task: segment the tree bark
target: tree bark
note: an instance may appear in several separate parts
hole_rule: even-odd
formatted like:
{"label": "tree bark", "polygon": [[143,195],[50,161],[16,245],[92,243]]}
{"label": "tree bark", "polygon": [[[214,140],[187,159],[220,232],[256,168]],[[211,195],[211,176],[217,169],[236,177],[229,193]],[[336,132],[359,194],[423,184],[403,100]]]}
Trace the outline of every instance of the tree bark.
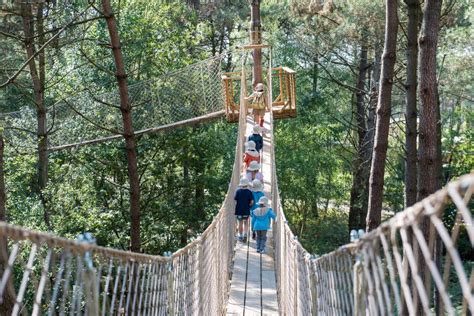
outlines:
{"label": "tree bark", "polygon": [[398,28],[398,0],[386,0],[386,15],[385,36],[384,51],[382,59],[382,64],[381,75],[379,86],[379,97],[377,105],[377,113],[375,139],[369,184],[369,199],[367,219],[367,229],[371,230],[380,225],[381,219],[381,213],[383,198],[383,193],[385,162],[388,145],[388,135],[390,122],[391,106],[391,96],[393,83],[394,67],[396,59],[396,44]]}
{"label": "tree bark", "polygon": [[364,163],[363,168],[364,190],[365,194],[363,199],[362,212],[359,218],[359,227],[366,229],[366,219],[368,211],[368,199],[369,183],[370,171],[372,160],[372,155],[374,146],[375,126],[376,122],[375,111],[378,101],[378,89],[377,89],[380,77],[381,67],[381,57],[382,53],[378,46],[375,51],[371,77],[371,89],[369,101],[367,121],[367,131],[365,135],[363,156],[363,161]]}
{"label": "tree bark", "polygon": [[408,207],[416,203],[417,187],[417,94],[417,69],[418,47],[417,43],[418,31],[418,20],[419,0],[405,0],[407,7],[408,15],[407,38],[407,49],[406,53],[407,59],[406,82],[405,86],[406,90],[406,130],[405,147],[406,151],[405,170],[405,207]]}
{"label": "tree bark", "polygon": [[356,109],[355,113],[358,139],[358,146],[356,156],[353,165],[354,166],[352,187],[350,194],[349,225],[349,230],[364,228],[359,226],[360,220],[360,216],[364,213],[363,209],[365,196],[364,175],[364,159],[365,157],[364,152],[366,148],[365,144],[367,131],[366,122],[366,110],[364,102],[367,67],[367,53],[368,49],[365,43],[361,47],[357,85],[356,98]]}
{"label": "tree bark", "polygon": [[[424,4],[423,15],[423,20],[418,41],[419,48],[418,61],[419,87],[420,108],[419,115],[420,120],[419,127],[418,175],[418,188],[417,197],[419,201],[440,189],[441,161],[441,150],[440,146],[441,132],[436,69],[436,60],[439,25],[442,1],[438,0],[426,0]],[[420,225],[426,239],[429,240],[430,230],[430,223],[428,219],[424,219]],[[425,287],[429,293],[431,279],[428,270],[420,276],[424,279]],[[418,254],[420,264],[424,264],[422,255]],[[435,254],[435,261],[439,261],[439,254]],[[438,251],[440,248],[433,245]]]}
{"label": "tree bark", "polygon": [[140,189],[137,162],[136,144],[135,139],[132,118],[132,109],[130,103],[125,68],[121,48],[120,40],[115,17],[109,0],[102,0],[102,5],[103,11],[107,24],[109,34],[111,41],[111,46],[116,68],[116,76],[118,84],[120,99],[120,110],[122,115],[127,163],[130,192],[130,207],[131,227],[130,231],[131,243],[131,251],[140,252]]}
{"label": "tree bark", "polygon": [[[252,44],[262,44],[261,33],[261,29],[260,6],[261,0],[251,0],[251,22],[250,35]],[[258,83],[263,83],[262,72],[262,53],[261,49],[253,49],[253,63],[254,61],[253,70],[253,81],[252,83],[254,88]]]}
{"label": "tree bark", "polygon": [[[4,172],[4,141],[2,132],[0,129],[0,221],[5,222],[7,218],[6,215],[6,190]],[[0,315],[11,315],[15,301],[15,297],[16,297],[13,284],[13,279],[11,278],[7,281],[7,286],[2,298],[3,300],[2,304],[0,304]],[[7,239],[3,236],[4,237],[0,237],[0,275],[2,275],[8,263]]]}
{"label": "tree bark", "polygon": [[420,116],[419,139],[418,201],[435,192],[439,187],[439,180],[440,164],[438,143],[440,124],[438,117],[439,113],[438,93],[436,71],[436,58],[441,1],[437,0],[426,0],[423,12],[423,21],[419,38],[419,64],[418,68],[419,78]]}
{"label": "tree bark", "polygon": [[[409,207],[416,203],[417,187],[417,109],[417,69],[418,47],[417,39],[418,35],[418,27],[419,19],[418,15],[419,7],[419,0],[405,0],[407,7],[408,22],[407,25],[407,45],[406,56],[407,60],[406,79],[405,87],[406,91],[406,98],[405,117],[406,121],[405,130],[405,202],[405,207]],[[413,281],[413,277],[410,273],[407,277],[407,283],[410,284],[415,300],[415,307],[418,303],[416,286]],[[410,228],[407,232],[409,243],[412,243],[416,252],[418,248],[416,241],[413,237],[413,232]],[[410,271],[406,252],[404,250],[403,255],[404,256],[403,263],[405,270]],[[408,309],[403,299],[401,309],[402,314],[408,313]]]}
{"label": "tree bark", "polygon": [[6,221],[6,190],[4,172],[4,141],[2,132],[0,129],[0,221]]}
{"label": "tree bark", "polygon": [[[27,57],[32,59],[28,64],[33,85],[34,99],[37,110],[37,136],[38,142],[37,146],[38,152],[38,181],[37,190],[42,202],[44,213],[44,220],[48,230],[52,230],[52,227],[47,200],[44,191],[48,182],[48,158],[47,143],[48,139],[47,118],[47,111],[44,99],[45,85],[45,55],[43,49],[38,55],[38,67],[36,64],[35,58],[31,58],[36,54],[34,40],[35,30],[34,26],[32,5],[26,2],[22,4],[22,16],[24,36],[24,41]],[[45,41],[44,34],[43,3],[39,3],[37,9],[36,22],[38,34],[38,45],[42,47]]]}

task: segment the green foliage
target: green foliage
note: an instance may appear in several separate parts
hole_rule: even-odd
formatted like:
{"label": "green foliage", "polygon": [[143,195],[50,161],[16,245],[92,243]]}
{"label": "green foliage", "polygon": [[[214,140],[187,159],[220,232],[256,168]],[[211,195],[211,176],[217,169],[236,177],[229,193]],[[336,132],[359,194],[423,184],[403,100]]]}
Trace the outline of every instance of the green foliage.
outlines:
{"label": "green foliage", "polygon": [[[290,10],[290,1],[262,1],[264,41],[273,46],[273,66],[287,66],[297,71],[297,118],[278,121],[275,126],[277,169],[283,205],[292,228],[308,251],[319,254],[330,251],[347,241],[347,213],[353,160],[356,153],[353,105],[359,50],[362,41],[368,45],[370,67],[376,50],[380,50],[384,24],[383,2],[350,0],[336,2],[333,10],[301,16]],[[143,136],[137,140],[140,175],[143,249],[151,254],[182,247],[206,227],[218,210],[228,186],[233,158],[236,127],[222,121],[198,127],[179,129],[169,133]],[[142,0],[114,1],[129,83],[133,83],[154,78],[225,50],[232,46],[247,43],[249,10],[247,1],[223,2],[198,11],[180,2],[166,4]],[[44,194],[50,209],[55,234],[72,238],[84,231],[92,232],[100,244],[126,249],[129,242],[129,213],[127,168],[123,141],[115,142],[50,154],[50,182]],[[472,44],[474,9],[464,0],[456,3],[452,11],[445,12],[439,46],[439,73],[445,182],[469,171],[474,167],[473,99]],[[46,48],[46,105],[51,106],[63,98],[87,89],[91,95],[117,91],[114,65],[105,21],[101,17],[68,29],[53,46]],[[18,155],[15,151],[32,145],[26,138],[7,144],[6,166],[8,220],[12,223],[42,230],[46,230],[40,197],[35,194],[37,158],[33,155]],[[404,172],[403,128],[404,88],[404,51],[406,42],[400,31],[398,61],[392,109],[393,116],[386,169],[384,207],[390,214],[403,210]],[[17,78],[17,83],[1,90],[0,103],[2,113],[25,106],[33,108],[31,82],[27,71]],[[23,43],[12,38],[1,39],[0,46],[6,57],[0,76],[1,81],[25,60]],[[63,3],[51,12],[51,24],[63,24],[83,8],[80,3]],[[100,135],[97,129],[84,130],[72,122],[71,131],[85,136]],[[21,34],[21,24],[18,17],[11,30]],[[406,17],[401,6],[400,22],[404,24]],[[91,9],[87,18],[97,17],[98,13]],[[235,61],[229,58],[227,68],[232,70]],[[462,232],[460,250],[470,249],[461,245],[466,240]],[[447,211],[446,226],[453,225]],[[472,259],[467,251],[461,255]]]}

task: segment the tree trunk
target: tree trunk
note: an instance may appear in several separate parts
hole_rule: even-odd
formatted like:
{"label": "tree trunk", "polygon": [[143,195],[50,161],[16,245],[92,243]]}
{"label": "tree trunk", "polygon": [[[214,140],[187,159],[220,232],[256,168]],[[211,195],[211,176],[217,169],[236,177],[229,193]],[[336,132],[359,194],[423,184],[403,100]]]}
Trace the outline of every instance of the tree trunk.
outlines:
{"label": "tree trunk", "polygon": [[204,210],[205,204],[205,189],[203,176],[205,171],[204,168],[204,161],[200,159],[196,163],[196,168],[195,191],[195,206],[194,204],[195,210],[195,214],[197,218],[196,224],[200,221],[205,218],[205,214]]}
{"label": "tree trunk", "polygon": [[[261,0],[251,0],[251,26],[250,30],[251,44],[262,44],[261,35],[261,29],[260,8],[260,4]],[[253,70],[253,81],[252,83],[254,88],[258,83],[263,83],[262,72],[262,53],[261,49],[253,49],[253,63],[254,61]]]}
{"label": "tree trunk", "polygon": [[[437,83],[436,68],[436,59],[440,14],[442,1],[438,0],[426,0],[424,4],[423,17],[423,21],[418,41],[419,48],[418,63],[419,85],[420,109],[419,115],[420,119],[419,127],[418,176],[418,200],[421,200],[434,192],[440,188],[441,160],[440,141],[441,133]],[[420,225],[426,239],[429,240],[430,230],[430,222],[426,218]],[[421,275],[428,293],[430,288],[430,273],[427,271]],[[421,264],[423,265],[423,256],[419,254]]]}
{"label": "tree trunk", "polygon": [[356,156],[354,162],[353,181],[350,196],[349,223],[349,230],[363,228],[359,226],[360,221],[360,217],[363,212],[363,201],[365,198],[365,192],[363,172],[365,142],[367,130],[366,125],[366,111],[364,102],[365,92],[365,85],[367,69],[367,45],[363,44],[361,47],[357,85],[356,100],[356,109],[355,113],[358,139],[358,146]]}
{"label": "tree trunk", "polygon": [[419,146],[418,201],[435,192],[439,187],[439,167],[440,167],[438,142],[440,125],[438,118],[438,95],[436,71],[436,57],[441,1],[437,0],[427,0],[424,5],[423,22],[419,38],[419,64],[418,68],[419,80],[420,113]]}
{"label": "tree trunk", "polygon": [[6,221],[6,192],[4,172],[4,141],[2,132],[0,129],[0,221]]}
{"label": "tree trunk", "polygon": [[[0,129],[0,221],[6,222],[6,191],[4,173],[4,141],[2,132]],[[2,304],[0,304],[0,315],[11,315],[12,311],[15,301],[15,293],[13,285],[13,279],[11,278],[7,281],[7,286],[2,298],[3,300]],[[7,239],[4,236],[0,238],[0,275],[2,275],[8,263]]]}
{"label": "tree trunk", "polygon": [[127,77],[121,50],[121,46],[115,17],[109,0],[102,0],[102,6],[104,15],[106,20],[110,38],[112,50],[116,68],[116,76],[118,84],[120,97],[120,110],[122,115],[123,127],[127,160],[128,175],[130,188],[130,205],[131,227],[130,233],[131,241],[131,251],[140,252],[140,191],[135,138],[134,134],[131,108],[128,91]]}
{"label": "tree trunk", "polygon": [[[418,47],[417,41],[418,33],[418,20],[419,0],[405,0],[407,7],[408,22],[407,29],[407,46],[406,55],[407,59],[406,80],[405,86],[406,92],[406,109],[405,116],[406,120],[405,133],[405,152],[406,156],[405,161],[405,207],[409,207],[416,203],[417,187],[417,94],[417,69]],[[415,306],[419,303],[417,299],[416,286],[413,281],[413,277],[410,273],[407,277],[407,283],[410,284],[415,300]],[[418,245],[413,237],[413,232],[410,228],[407,232],[408,238],[408,242],[413,245],[416,252],[418,249]],[[404,250],[403,255],[403,264],[406,271],[410,271],[406,252]],[[409,313],[404,301],[401,307],[402,314]]]}
{"label": "tree trunk", "polygon": [[363,199],[362,212],[359,218],[359,227],[365,229],[366,229],[366,220],[368,209],[368,201],[369,181],[372,158],[372,154],[374,146],[375,126],[375,111],[378,101],[378,91],[377,87],[380,79],[381,63],[381,49],[377,48],[375,50],[373,65],[372,68],[371,89],[369,101],[367,123],[367,131],[365,135],[363,155],[363,167],[364,191],[365,193]]}
{"label": "tree trunk", "polygon": [[408,207],[416,203],[417,187],[417,97],[416,93],[417,87],[417,69],[418,47],[417,43],[418,31],[418,20],[419,0],[405,0],[407,7],[408,15],[407,38],[407,49],[406,54],[407,58],[406,83],[406,130],[405,147],[406,151],[405,170],[405,207]]}
{"label": "tree trunk", "polygon": [[[46,197],[44,191],[48,182],[48,160],[47,143],[48,139],[47,120],[47,109],[44,101],[45,83],[45,56],[43,50],[38,55],[38,68],[33,57],[28,64],[33,85],[34,99],[37,110],[37,136],[38,142],[37,146],[38,152],[38,179],[37,192],[40,196],[44,212],[44,220],[48,230],[52,230],[52,226]],[[35,55],[34,34],[35,36],[32,5],[26,2],[22,4],[22,16],[24,36],[24,43],[28,59]],[[38,45],[41,46],[45,43],[44,35],[43,14],[43,3],[38,3],[36,23],[38,34]]]}
{"label": "tree trunk", "polygon": [[396,45],[398,26],[398,14],[397,10],[398,4],[398,0],[386,0],[386,15],[385,36],[384,51],[382,59],[382,65],[380,82],[379,87],[379,97],[377,107],[377,113],[375,139],[369,184],[369,199],[367,219],[367,229],[371,230],[379,226],[381,219],[381,213],[383,198],[383,189],[384,181],[385,161],[387,153],[391,108],[391,96],[393,83],[394,67],[396,59]]}
{"label": "tree trunk", "polygon": [[[319,54],[316,50],[314,53],[313,59],[312,74],[312,91],[313,97],[316,97],[317,93],[318,85],[318,79],[319,71],[318,67],[319,59]],[[317,48],[319,44],[318,39],[315,35],[314,39],[314,43]]]}

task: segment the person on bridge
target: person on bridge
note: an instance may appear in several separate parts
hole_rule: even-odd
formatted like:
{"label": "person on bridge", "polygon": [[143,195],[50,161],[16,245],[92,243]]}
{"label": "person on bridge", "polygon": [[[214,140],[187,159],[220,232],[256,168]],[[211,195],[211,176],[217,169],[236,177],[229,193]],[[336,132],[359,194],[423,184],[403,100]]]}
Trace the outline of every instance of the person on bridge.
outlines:
{"label": "person on bridge", "polygon": [[[256,179],[252,181],[252,189],[254,201],[259,201],[260,198],[265,196],[264,192],[264,186],[262,182],[258,179]],[[252,216],[251,221],[252,239],[256,240],[255,239],[256,234],[253,228],[253,218]],[[258,207],[258,203],[254,203],[251,208],[251,213]]]}
{"label": "person on bridge", "polygon": [[254,203],[253,193],[249,188],[249,180],[244,177],[240,179],[239,185],[239,189],[236,190],[234,198],[236,202],[235,211],[235,215],[237,219],[238,223],[238,238],[240,241],[245,240],[247,236],[248,226],[248,220],[250,215],[250,211],[251,207]]}
{"label": "person on bridge", "polygon": [[257,179],[262,182],[263,182],[263,174],[258,170],[262,167],[261,166],[257,161],[251,161],[248,167],[247,166],[246,176],[249,181],[253,181],[253,180]]}
{"label": "person on bridge", "polygon": [[265,246],[267,238],[267,232],[270,227],[271,219],[277,219],[275,214],[268,204],[268,198],[264,196],[259,199],[257,208],[251,212],[253,226],[253,230],[256,232],[257,246],[257,252],[261,253],[265,253]]}
{"label": "person on bridge", "polygon": [[254,141],[256,144],[256,150],[260,153],[263,147],[263,138],[261,134],[262,132],[262,127],[261,127],[258,125],[254,125],[253,128],[253,134],[248,137],[248,141]]}
{"label": "person on bridge", "polygon": [[263,126],[263,119],[266,110],[269,111],[268,103],[267,101],[267,97],[265,93],[265,88],[263,83],[258,83],[255,87],[253,93],[245,99],[251,100],[250,108],[251,107],[254,118],[254,123],[257,125]]}
{"label": "person on bridge", "polygon": [[253,141],[249,141],[245,143],[246,148],[243,159],[245,167],[245,169],[249,167],[251,162],[254,161],[259,162],[260,160],[260,155],[258,151],[256,149],[256,143]]}

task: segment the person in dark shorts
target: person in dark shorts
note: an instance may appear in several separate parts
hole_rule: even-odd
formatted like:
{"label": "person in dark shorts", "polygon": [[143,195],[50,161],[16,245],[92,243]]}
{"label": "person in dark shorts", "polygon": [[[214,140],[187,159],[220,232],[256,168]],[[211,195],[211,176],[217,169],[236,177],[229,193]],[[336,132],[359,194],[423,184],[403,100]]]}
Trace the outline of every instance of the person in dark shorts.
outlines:
{"label": "person in dark shorts", "polygon": [[239,185],[239,189],[236,190],[234,198],[236,202],[235,213],[238,223],[238,239],[242,241],[247,237],[248,224],[248,220],[250,215],[250,211],[251,207],[254,203],[254,199],[252,191],[249,188],[249,180],[245,177],[240,179]]}

